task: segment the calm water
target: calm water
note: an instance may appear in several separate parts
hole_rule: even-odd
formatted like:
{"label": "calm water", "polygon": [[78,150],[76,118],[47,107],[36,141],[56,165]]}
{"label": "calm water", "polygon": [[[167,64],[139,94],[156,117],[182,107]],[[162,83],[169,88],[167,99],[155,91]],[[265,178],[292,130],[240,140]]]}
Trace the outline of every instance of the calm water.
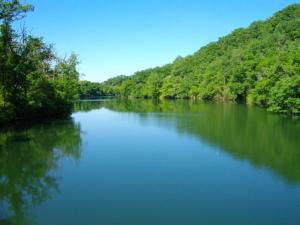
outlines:
{"label": "calm water", "polygon": [[300,121],[270,114],[260,109],[247,107],[240,105],[220,105],[193,103],[186,101],[125,101],[109,100],[94,102],[83,102],[76,104],[72,119],[57,121],[22,127],[10,128],[0,131],[0,224],[63,225],[212,225],[300,225]]}

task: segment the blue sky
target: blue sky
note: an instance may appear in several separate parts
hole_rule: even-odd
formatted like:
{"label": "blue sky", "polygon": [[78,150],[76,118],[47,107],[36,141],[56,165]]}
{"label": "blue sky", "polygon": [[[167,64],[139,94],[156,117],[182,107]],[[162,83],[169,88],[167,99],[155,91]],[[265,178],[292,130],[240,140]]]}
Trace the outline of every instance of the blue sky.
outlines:
{"label": "blue sky", "polygon": [[53,43],[58,54],[64,56],[73,52],[78,53],[81,63],[78,70],[86,75],[81,79],[96,81],[103,81],[111,77],[122,74],[129,75],[136,71],[165,64],[171,62],[179,55],[185,56],[194,52],[202,46],[223,36],[240,27],[246,27],[253,21],[266,19],[275,12],[293,3],[300,3],[300,1],[278,0],[169,0],[26,0],[35,6],[35,12],[29,14],[25,21],[26,26],[31,33],[38,36],[43,36],[46,43]]}

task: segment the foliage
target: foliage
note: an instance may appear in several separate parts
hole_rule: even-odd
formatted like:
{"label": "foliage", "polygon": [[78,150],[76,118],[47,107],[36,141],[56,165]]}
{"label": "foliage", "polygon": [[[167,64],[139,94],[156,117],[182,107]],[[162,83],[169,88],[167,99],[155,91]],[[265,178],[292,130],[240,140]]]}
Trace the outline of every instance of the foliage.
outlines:
{"label": "foliage", "polygon": [[79,75],[76,69],[78,63],[77,56],[73,54],[67,59],[60,59],[55,55],[51,45],[45,44],[41,38],[37,38],[27,34],[25,32],[19,33],[12,28],[15,21],[23,18],[27,12],[34,8],[30,5],[22,5],[19,0],[0,0],[0,123],[14,120],[29,119],[40,117],[41,118],[70,114],[72,104],[77,95],[77,86]]}
{"label": "foliage", "polygon": [[78,90],[80,99],[94,99],[105,96],[112,96],[114,95],[112,89],[108,86],[107,85],[95,82],[85,81],[79,81],[78,86]]}
{"label": "foliage", "polygon": [[300,52],[300,4],[294,4],[289,6],[264,22],[260,21],[252,23],[247,29],[239,29],[213,43],[209,44],[190,56],[184,57],[179,57],[171,64],[138,72],[129,77],[122,76],[111,79],[104,83],[112,88],[117,95],[122,97],[157,98],[188,98],[212,101],[223,101],[246,102],[264,107],[273,112],[292,114],[298,114],[300,110],[299,100]]}

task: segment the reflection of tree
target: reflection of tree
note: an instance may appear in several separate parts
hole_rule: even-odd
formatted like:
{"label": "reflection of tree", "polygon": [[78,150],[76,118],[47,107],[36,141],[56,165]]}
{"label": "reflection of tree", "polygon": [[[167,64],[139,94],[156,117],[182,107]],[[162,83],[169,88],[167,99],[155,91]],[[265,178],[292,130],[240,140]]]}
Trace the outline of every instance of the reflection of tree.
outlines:
{"label": "reflection of tree", "polygon": [[80,128],[79,124],[76,124],[71,120],[57,122],[47,123],[33,126],[29,128],[10,129],[0,132],[0,202],[8,204],[10,210],[14,215],[5,221],[0,219],[0,224],[24,224],[25,212],[26,205],[37,205],[51,197],[50,190],[58,190],[58,185],[55,176],[51,175],[51,171],[55,170],[58,166],[59,159],[69,156],[79,160],[81,154],[80,147],[81,143]]}
{"label": "reflection of tree", "polygon": [[287,182],[300,182],[300,142],[299,137],[300,125],[299,121],[268,113],[258,108],[246,107],[242,105],[226,104],[203,104],[185,100],[167,101],[137,100],[125,100],[121,101],[116,100],[112,101],[92,102],[88,103],[86,102],[80,103],[81,107],[89,110],[103,107],[112,110],[122,112],[135,112],[143,120],[150,118],[158,121],[158,125],[163,126],[176,127],[177,132],[196,136],[203,140],[220,147],[223,150],[238,159],[247,160],[254,166],[262,166],[270,169],[277,174],[283,177]]}
{"label": "reflection of tree", "polygon": [[74,104],[73,108],[73,112],[86,112],[90,111],[94,109],[99,109],[103,107],[104,107],[104,102],[109,101],[115,101],[115,99],[103,99],[99,100],[89,100],[79,101]]}

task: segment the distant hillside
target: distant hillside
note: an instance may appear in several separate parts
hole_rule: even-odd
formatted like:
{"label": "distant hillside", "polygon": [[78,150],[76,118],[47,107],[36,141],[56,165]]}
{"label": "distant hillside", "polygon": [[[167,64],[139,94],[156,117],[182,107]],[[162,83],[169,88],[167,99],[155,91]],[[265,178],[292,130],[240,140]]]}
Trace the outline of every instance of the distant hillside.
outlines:
{"label": "distant hillside", "polygon": [[183,58],[179,57],[171,64],[155,68],[137,72],[131,77],[122,76],[111,79],[104,83],[113,89],[114,93],[122,97],[155,98],[189,98],[213,101],[228,101],[245,102],[267,108],[270,111],[282,113],[300,114],[300,4],[292,4],[265,21],[259,21],[252,23],[247,29],[241,28],[215,42],[209,44],[192,55]]}

